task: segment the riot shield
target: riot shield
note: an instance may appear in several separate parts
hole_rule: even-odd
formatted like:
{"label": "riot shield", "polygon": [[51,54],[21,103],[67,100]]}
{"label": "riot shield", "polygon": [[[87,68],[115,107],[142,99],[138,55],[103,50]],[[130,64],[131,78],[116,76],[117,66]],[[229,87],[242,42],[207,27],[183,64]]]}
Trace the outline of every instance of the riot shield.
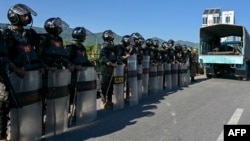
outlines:
{"label": "riot shield", "polygon": [[69,91],[68,87],[70,83],[71,79],[71,74],[68,69],[60,69],[55,72],[48,72],[48,93],[46,97],[47,97],[47,104],[46,115],[47,115],[46,119],[45,132],[45,136],[52,136],[63,133],[67,128],[68,119],[69,99]]}
{"label": "riot shield", "polygon": [[124,108],[124,69],[123,65],[117,65],[116,69],[115,67],[114,70],[114,80],[113,78],[114,82],[113,84],[114,90],[113,88],[114,93],[113,98],[113,104],[114,102],[113,109],[115,110],[119,110]]}
{"label": "riot shield", "polygon": [[178,64],[178,86],[183,87],[184,85],[184,75],[185,71],[184,73],[185,69],[184,71],[184,65],[180,64]]}
{"label": "riot shield", "polygon": [[149,63],[150,57],[148,56],[144,56],[143,59],[143,67],[142,65],[143,69],[142,82],[142,96],[145,97],[143,96],[148,96],[148,90],[149,76]]}
{"label": "riot shield", "polygon": [[164,68],[163,64],[158,64],[157,69],[158,84],[158,89],[157,87],[158,91],[158,92],[162,92],[163,90],[163,79],[164,75],[163,77],[164,71],[163,72]]}
{"label": "riot shield", "polygon": [[18,140],[32,141],[40,139],[42,134],[42,124],[40,123],[42,120],[42,109],[41,96],[39,92],[42,86],[42,81],[40,72],[37,70],[33,71],[26,71],[25,74],[24,78],[22,78],[18,77],[15,73],[11,73],[10,76],[10,81],[16,93],[17,98],[20,104],[21,108],[14,108],[10,109],[10,137],[12,141],[20,141]]}
{"label": "riot shield", "polygon": [[166,64],[168,63],[164,64],[164,73],[165,77],[164,75],[165,79],[164,84],[167,90],[171,90],[172,88],[172,79],[171,68],[171,64]]}
{"label": "riot shield", "polygon": [[152,94],[157,94],[158,90],[158,86],[157,73],[157,65],[152,65],[151,63],[149,71],[149,93]]}
{"label": "riot shield", "polygon": [[183,66],[184,73],[183,74],[183,86],[187,86],[188,84],[188,80],[187,76],[188,70],[187,71],[187,66],[186,62]]}
{"label": "riot shield", "polygon": [[130,56],[128,59],[128,75],[127,73],[128,81],[128,86],[129,98],[129,102],[130,106],[134,106],[138,104],[138,92],[137,87],[138,89],[137,84],[137,60],[136,56]]}
{"label": "riot shield", "polygon": [[76,107],[76,125],[80,125],[84,123],[90,122],[96,119],[97,115],[97,110],[96,101],[97,97],[96,93],[97,89],[96,81],[97,77],[95,69],[92,67],[83,67],[82,70],[77,73],[77,88]]}
{"label": "riot shield", "polygon": [[178,86],[178,64],[172,64],[171,66],[172,80],[172,88],[177,88]]}
{"label": "riot shield", "polygon": [[138,93],[138,100],[141,100],[142,98],[142,64],[137,64],[137,83],[138,89],[137,87]]}

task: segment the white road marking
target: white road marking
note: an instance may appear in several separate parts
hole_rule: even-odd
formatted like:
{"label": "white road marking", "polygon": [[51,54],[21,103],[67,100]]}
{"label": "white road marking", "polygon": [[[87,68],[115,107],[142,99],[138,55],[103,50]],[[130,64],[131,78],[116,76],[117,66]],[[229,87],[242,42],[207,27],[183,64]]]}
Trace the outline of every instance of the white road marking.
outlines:
{"label": "white road marking", "polygon": [[[230,119],[227,124],[230,125],[228,124],[232,125],[236,125],[238,122],[244,110],[245,109],[237,108],[234,113]],[[216,141],[223,141],[224,139],[224,131],[222,131],[220,135],[217,139]]]}

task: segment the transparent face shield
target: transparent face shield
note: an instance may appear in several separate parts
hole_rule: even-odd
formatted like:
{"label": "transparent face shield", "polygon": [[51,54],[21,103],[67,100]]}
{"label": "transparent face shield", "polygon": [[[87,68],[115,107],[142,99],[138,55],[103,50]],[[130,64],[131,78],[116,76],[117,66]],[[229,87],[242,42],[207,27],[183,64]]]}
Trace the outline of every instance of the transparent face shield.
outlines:
{"label": "transparent face shield", "polygon": [[52,21],[54,23],[52,24],[56,26],[54,27],[63,28],[69,28],[69,25],[64,21],[60,18],[58,18],[60,17],[56,18]]}
{"label": "transparent face shield", "polygon": [[18,4],[14,6],[10,9],[13,11],[13,12],[19,15],[24,15],[30,13],[34,16],[37,16],[37,13],[29,7],[23,4]]}

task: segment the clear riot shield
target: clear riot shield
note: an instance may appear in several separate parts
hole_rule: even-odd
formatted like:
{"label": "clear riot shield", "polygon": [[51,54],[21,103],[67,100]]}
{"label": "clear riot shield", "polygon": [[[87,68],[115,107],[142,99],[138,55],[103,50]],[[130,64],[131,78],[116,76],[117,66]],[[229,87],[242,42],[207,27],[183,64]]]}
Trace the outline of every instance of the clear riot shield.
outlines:
{"label": "clear riot shield", "polygon": [[84,123],[90,122],[96,119],[97,115],[97,109],[96,102],[97,96],[96,91],[97,93],[97,87],[96,83],[97,77],[95,69],[92,67],[83,67],[82,70],[77,73],[77,87],[76,106],[76,125],[80,125]]}
{"label": "clear riot shield", "polygon": [[186,62],[183,66],[183,71],[184,69],[183,76],[183,86],[187,86],[188,84],[187,80],[188,82],[187,75],[187,67]]}
{"label": "clear riot shield", "polygon": [[148,91],[149,77],[149,66],[150,56],[144,56],[143,59],[143,64],[142,69],[143,67],[142,83],[142,96],[145,97],[143,96],[148,96]]}
{"label": "clear riot shield", "polygon": [[47,117],[46,118],[45,133],[45,137],[50,136],[52,136],[63,133],[67,128],[68,119],[69,99],[69,92],[68,85],[70,84],[71,80],[71,71],[70,73],[68,69],[63,69],[65,70],[58,70],[55,72],[48,72],[48,93],[46,97],[47,97],[47,106],[46,113]]}
{"label": "clear riot shield", "polygon": [[149,74],[149,93],[152,94],[157,94],[158,90],[158,86],[157,71],[157,65],[150,65]]}
{"label": "clear riot shield", "polygon": [[178,64],[172,64],[171,66],[172,80],[172,88],[177,88],[178,86]]}
{"label": "clear riot shield", "polygon": [[113,81],[114,80],[113,84],[114,90],[113,88],[114,93],[113,98],[113,104],[114,102],[113,109],[115,110],[119,110],[124,108],[124,69],[123,65],[117,65],[116,69],[115,67],[114,70],[114,77]]}
{"label": "clear riot shield", "polygon": [[138,89],[137,84],[137,60],[136,56],[130,56],[128,59],[128,75],[127,73],[128,80],[128,84],[129,98],[129,102],[130,106],[134,106],[138,104],[138,92],[137,87]]}
{"label": "clear riot shield", "polygon": [[172,79],[171,68],[171,64],[164,64],[164,71],[165,69],[164,76],[165,74],[164,78],[165,76],[165,80],[164,84],[167,90],[171,90],[172,88]]}
{"label": "clear riot shield", "polygon": [[10,109],[10,135],[11,141],[18,141],[22,140],[29,141],[39,140],[41,138],[42,132],[42,123],[41,125],[42,117],[42,109],[41,96],[39,92],[42,86],[42,81],[40,72],[37,70],[33,71],[26,71],[25,74],[24,78],[22,78],[18,77],[15,73],[11,73],[10,76],[10,80],[14,90],[15,90],[17,97],[18,100],[20,104],[21,108],[14,108]]}
{"label": "clear riot shield", "polygon": [[164,75],[163,77],[164,72],[164,68],[163,64],[158,64],[157,69],[158,84],[158,89],[157,87],[158,91],[158,92],[162,92],[163,90],[163,79]]}
{"label": "clear riot shield", "polygon": [[138,100],[141,100],[142,98],[142,64],[137,64],[137,83],[138,89],[137,87],[138,93]]}
{"label": "clear riot shield", "polygon": [[180,64],[178,64],[178,86],[183,87],[184,85],[184,75],[185,71],[184,73],[185,69],[184,71],[184,65]]}

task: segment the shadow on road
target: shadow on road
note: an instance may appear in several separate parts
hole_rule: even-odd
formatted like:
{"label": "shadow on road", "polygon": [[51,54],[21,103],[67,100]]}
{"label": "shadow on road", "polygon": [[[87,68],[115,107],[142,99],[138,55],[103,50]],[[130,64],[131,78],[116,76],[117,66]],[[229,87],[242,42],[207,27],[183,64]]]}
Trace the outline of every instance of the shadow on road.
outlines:
{"label": "shadow on road", "polygon": [[[170,90],[166,90],[161,92],[157,94],[151,94],[146,97],[143,97],[140,101],[138,105],[134,106],[129,106],[129,104],[125,104],[125,105],[124,109],[120,110],[115,110],[117,111],[111,110],[99,109],[97,113],[97,119],[91,123],[87,123],[83,125],[79,126],[75,126],[71,127],[64,133],[55,137],[48,138],[43,140],[50,141],[82,141],[87,140],[94,139],[99,137],[108,135],[123,129],[129,126],[133,126],[137,123],[137,119],[144,117],[150,117],[155,115],[154,110],[155,109],[157,109],[157,104],[159,103],[166,98],[168,98],[166,96],[173,94],[180,90],[183,90],[184,87],[178,87],[178,88]],[[198,78],[196,79],[196,83],[192,83],[189,85],[193,85],[201,82],[207,80],[207,78]],[[98,98],[98,102],[100,101]]]}

